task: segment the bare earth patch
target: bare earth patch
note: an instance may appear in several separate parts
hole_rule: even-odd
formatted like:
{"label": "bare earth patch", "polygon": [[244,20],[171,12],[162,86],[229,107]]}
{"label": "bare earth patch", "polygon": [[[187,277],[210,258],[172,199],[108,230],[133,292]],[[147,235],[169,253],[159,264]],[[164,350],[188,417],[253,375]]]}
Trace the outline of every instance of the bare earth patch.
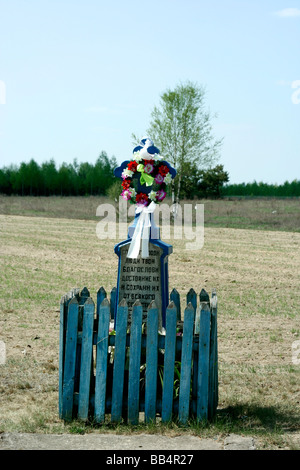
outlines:
{"label": "bare earth patch", "polygon": [[[254,432],[263,437],[261,446],[299,448],[300,398],[299,376],[300,366],[292,362],[292,343],[300,340],[299,302],[300,298],[300,233],[220,228],[206,228],[204,248],[197,251],[186,251],[185,240],[164,240],[173,244],[173,253],[169,258],[170,288],[175,287],[181,294],[183,310],[185,295],[192,286],[198,294],[203,287],[209,292],[216,287],[218,297],[219,373],[219,423],[223,422],[223,429],[217,426],[210,432],[223,433],[227,431]],[[73,287],[88,287],[94,300],[98,289],[102,286],[109,292],[117,283],[117,260],[113,246],[120,240],[99,240],[96,235],[97,221],[4,215],[0,215],[0,283],[1,293],[0,316],[0,340],[5,342],[7,354],[6,365],[0,365],[0,431],[45,432],[62,432],[70,430],[58,419],[59,304],[61,296]]]}

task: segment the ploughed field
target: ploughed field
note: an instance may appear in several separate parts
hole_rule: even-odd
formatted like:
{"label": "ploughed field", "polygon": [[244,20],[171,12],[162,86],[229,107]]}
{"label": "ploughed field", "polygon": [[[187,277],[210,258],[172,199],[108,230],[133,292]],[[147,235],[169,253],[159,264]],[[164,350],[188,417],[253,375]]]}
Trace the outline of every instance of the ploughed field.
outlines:
{"label": "ploughed field", "polygon": [[[219,382],[219,408],[216,422],[207,429],[191,428],[191,432],[201,435],[235,432],[256,434],[262,441],[262,446],[293,448],[299,446],[300,398],[299,390],[300,376],[300,286],[300,233],[295,231],[271,230],[240,229],[208,225],[204,226],[204,248],[192,251],[186,249],[186,239],[163,240],[173,245],[173,253],[169,259],[169,285],[180,293],[183,311],[185,296],[191,287],[198,293],[203,287],[210,293],[216,287],[218,300]],[[97,219],[63,217],[63,214],[50,214],[46,211],[29,215],[0,214],[0,283],[1,291],[0,314],[0,340],[6,344],[6,363],[0,366],[0,431],[47,432],[74,432],[74,423],[66,426],[58,419],[59,304],[61,296],[74,287],[87,287],[96,302],[96,291],[102,286],[109,292],[116,285],[118,260],[114,252],[114,245],[121,240],[97,238]],[[167,432],[180,432],[172,426]]]}

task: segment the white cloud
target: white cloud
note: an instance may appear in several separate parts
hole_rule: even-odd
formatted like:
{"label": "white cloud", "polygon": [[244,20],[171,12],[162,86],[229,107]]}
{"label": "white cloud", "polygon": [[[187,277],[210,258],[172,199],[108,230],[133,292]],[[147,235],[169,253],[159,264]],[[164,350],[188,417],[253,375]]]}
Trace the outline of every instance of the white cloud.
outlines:
{"label": "white cloud", "polygon": [[275,15],[283,18],[292,17],[300,17],[300,9],[296,8],[287,8],[282,10],[281,10],[274,13]]}

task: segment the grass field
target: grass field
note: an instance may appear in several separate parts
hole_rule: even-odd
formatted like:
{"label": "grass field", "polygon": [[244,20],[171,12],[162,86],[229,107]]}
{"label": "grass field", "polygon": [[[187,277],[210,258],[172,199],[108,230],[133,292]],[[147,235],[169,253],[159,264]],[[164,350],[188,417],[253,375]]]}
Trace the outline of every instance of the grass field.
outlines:
{"label": "grass field", "polygon": [[[201,203],[205,205],[205,226],[210,227],[217,227],[291,231],[300,232],[300,198],[293,199],[248,199],[184,201],[186,203],[192,204]],[[99,204],[110,202],[106,197],[40,197],[0,196],[0,214],[15,215],[36,216],[56,218],[71,218],[83,220],[97,220],[96,211]],[[170,204],[171,200],[165,200],[168,204]]]}
{"label": "grass field", "polygon": [[[275,448],[300,449],[300,365],[292,362],[292,344],[300,340],[300,269],[299,201],[212,201],[206,212],[212,221],[205,224],[205,241],[203,249],[196,251],[185,251],[185,240],[171,240],[173,251],[169,261],[170,288],[176,287],[183,297],[192,286],[198,293],[203,287],[209,292],[216,287],[219,304],[218,311],[220,401],[216,421],[208,426],[191,426],[183,429],[174,424],[146,428],[147,432],[159,432],[174,435],[186,432],[206,437],[220,437],[232,432],[255,436],[261,448]],[[41,432],[99,432],[97,427],[76,422],[66,425],[58,418],[58,359],[59,337],[59,304],[61,296],[73,287],[88,287],[94,300],[98,289],[103,285],[107,291],[117,284],[117,259],[114,253],[115,240],[99,240],[96,235],[97,220],[94,214],[100,199],[94,198],[23,198],[2,198],[0,200],[0,284],[1,292],[0,315],[0,340],[5,342],[7,351],[6,363],[0,366],[0,431]],[[246,202],[251,215],[246,228],[231,228],[231,216],[245,212]],[[110,427],[100,428],[100,432],[141,432],[146,427],[140,426],[132,428],[122,425],[115,428]],[[230,204],[233,212],[226,215],[226,222],[212,218]],[[272,211],[279,211],[287,217],[277,225],[271,222]],[[264,230],[256,230],[263,225],[263,213],[265,213]]]}

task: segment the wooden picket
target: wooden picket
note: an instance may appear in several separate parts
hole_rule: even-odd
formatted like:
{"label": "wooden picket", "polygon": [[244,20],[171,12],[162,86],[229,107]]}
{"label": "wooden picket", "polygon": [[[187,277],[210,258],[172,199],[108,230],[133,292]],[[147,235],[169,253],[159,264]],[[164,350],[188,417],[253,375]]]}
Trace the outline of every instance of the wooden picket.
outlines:
{"label": "wooden picket", "polygon": [[[112,289],[109,300],[104,289],[100,288],[97,294],[97,302],[95,306],[88,290],[84,288],[81,292],[77,289],[62,297],[60,308],[59,404],[59,416],[67,422],[75,418],[85,421],[91,419],[100,424],[105,423],[109,418],[113,424],[124,420],[132,424],[138,424],[142,411],[146,423],[155,422],[157,416],[161,416],[162,421],[166,422],[177,418],[181,424],[185,424],[191,419],[202,421],[210,420],[214,417],[218,404],[218,358],[217,335],[217,296],[214,290],[210,299],[206,291],[200,290],[198,306],[196,292],[191,288],[186,297],[187,302],[183,322],[178,313],[180,306],[180,295],[174,288],[171,294],[169,305],[166,312],[166,329],[159,331],[158,309],[154,301],[149,305],[146,328],[143,324],[142,304],[138,301],[133,305],[130,328],[128,328],[128,307],[124,298],[119,304],[117,314],[118,320],[115,331],[109,331],[115,316],[114,309],[116,290]],[[179,390],[174,391],[175,376],[179,377]],[[200,327],[196,325],[198,318]]]}

